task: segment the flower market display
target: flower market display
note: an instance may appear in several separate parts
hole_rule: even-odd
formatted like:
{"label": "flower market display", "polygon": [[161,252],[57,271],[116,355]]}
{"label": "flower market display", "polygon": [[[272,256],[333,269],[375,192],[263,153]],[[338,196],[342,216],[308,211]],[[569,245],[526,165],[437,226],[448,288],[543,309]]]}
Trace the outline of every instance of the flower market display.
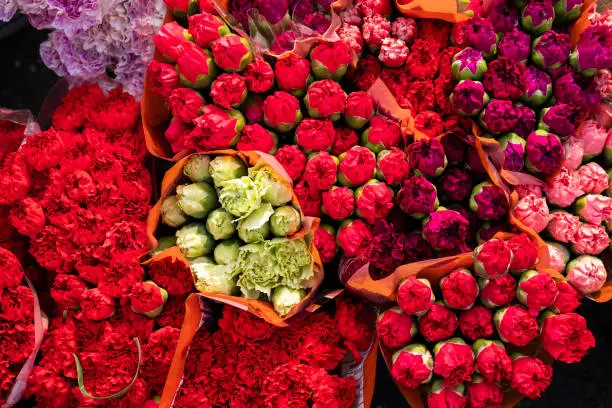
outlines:
{"label": "flower market display", "polygon": [[611,301],[612,211],[612,13],[593,0],[440,1],[366,0],[140,0],[49,1],[0,0],[0,19],[9,20],[19,12],[36,28],[52,30],[39,51],[44,64],[66,79],[51,92],[37,121],[29,113],[0,108],[0,400],[3,408],[16,406],[152,408],[239,407],[370,408],[373,398],[377,356],[410,407],[511,407],[523,398],[540,399],[554,381],[553,363],[578,363],[598,344],[579,308],[582,303]]}

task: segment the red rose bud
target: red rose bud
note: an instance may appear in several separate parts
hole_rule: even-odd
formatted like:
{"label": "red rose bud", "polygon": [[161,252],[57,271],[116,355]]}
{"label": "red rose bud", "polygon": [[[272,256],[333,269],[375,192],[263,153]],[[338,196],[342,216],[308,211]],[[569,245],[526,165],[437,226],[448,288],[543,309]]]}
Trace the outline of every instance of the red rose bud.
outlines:
{"label": "red rose bud", "polygon": [[353,214],[355,207],[355,199],[354,194],[348,187],[340,187],[334,186],[328,191],[322,192],[322,211],[334,220],[343,220],[349,217]]}
{"label": "red rose bud", "polygon": [[469,226],[468,220],[459,213],[455,211],[445,209],[441,207],[433,212],[424,220],[422,233],[425,240],[436,250],[459,250],[463,251],[467,249],[465,242],[467,237]]}
{"label": "red rose bud", "polygon": [[408,278],[401,282],[397,291],[397,301],[399,306],[406,314],[420,316],[426,313],[434,305],[435,297],[429,281],[425,279]]}
{"label": "red rose bud", "polygon": [[305,118],[298,126],[295,133],[295,141],[298,146],[307,152],[326,151],[330,150],[335,138],[335,130],[332,121],[323,119],[319,119]]}
{"label": "red rose bud", "polygon": [[503,190],[490,182],[484,182],[475,186],[470,197],[470,207],[482,220],[498,220],[504,217],[507,213],[509,208],[509,204]]}
{"label": "red rose bud", "polygon": [[476,280],[469,270],[461,268],[453,270],[450,274],[444,277],[440,281],[440,288],[442,293],[442,297],[446,305],[453,309],[466,310],[472,308],[478,296],[479,290]]}
{"label": "red rose bud", "polygon": [[354,146],[358,145],[359,141],[359,138],[354,130],[349,127],[342,125],[337,125],[336,123],[335,128],[336,132],[334,141],[332,145],[331,152],[333,155],[338,156],[343,153],[347,151]]}
{"label": "red rose bud", "polygon": [[320,79],[332,78],[333,80],[338,81],[346,74],[348,66],[352,62],[352,57],[350,51],[350,47],[342,41],[336,41],[334,42],[323,42],[312,49],[310,56],[312,70],[315,76]]}
{"label": "red rose bud", "polygon": [[213,82],[211,86],[210,95],[214,103],[226,109],[235,108],[241,105],[246,100],[247,94],[247,87],[244,79],[239,74],[231,73],[229,74],[223,74],[217,77]]}
{"label": "red rose bud", "polygon": [[425,314],[419,318],[419,330],[427,341],[432,342],[436,342],[448,339],[451,337],[458,327],[459,323],[456,315],[452,310],[440,304],[436,303]]}
{"label": "red rose bud", "polygon": [[335,121],[341,118],[345,111],[346,107],[346,101],[347,97],[341,86],[336,82],[329,79],[325,79],[315,82],[309,86],[304,99],[304,102],[310,116],[314,118],[324,118]]}
{"label": "red rose bud", "polygon": [[462,334],[467,340],[475,341],[481,338],[486,338],[491,336],[494,332],[493,323],[493,313],[488,309],[480,305],[476,305],[470,309],[462,311],[459,316],[459,327]]}
{"label": "red rose bud", "polygon": [[355,194],[357,213],[358,216],[364,218],[369,224],[374,224],[376,220],[386,218],[393,207],[393,191],[389,188],[387,184],[374,180],[372,180],[367,183],[356,190]]}
{"label": "red rose bud", "polygon": [[309,186],[306,180],[301,180],[294,188],[294,192],[299,201],[300,207],[306,216],[320,217],[321,213],[321,193],[317,190]]}
{"label": "red rose bud", "polygon": [[180,86],[179,75],[178,75],[174,66],[169,64],[153,60],[149,64],[146,77],[146,83],[150,88],[152,93],[164,97],[162,98],[167,98],[171,95],[172,91]]}
{"label": "red rose bud", "polygon": [[510,379],[512,376],[512,359],[508,355],[503,344],[498,341],[492,341],[483,339],[479,339],[473,344],[472,349],[475,356],[475,372],[481,375],[489,382],[500,382],[505,379]]}
{"label": "red rose bud", "polygon": [[431,178],[436,177],[442,174],[447,165],[447,159],[445,155],[444,148],[438,139],[428,139],[426,140],[416,141],[408,146],[408,154],[410,167],[416,175],[423,176]]}
{"label": "red rose bud", "polygon": [[194,120],[196,127],[193,132],[189,135],[191,147],[201,151],[207,150],[224,149],[234,146],[238,140],[240,133],[245,125],[244,118],[240,112],[234,110],[226,111],[213,105],[206,105],[202,115]]}
{"label": "red rose bud", "polygon": [[309,184],[313,188],[320,191],[328,191],[336,181],[336,177],[338,165],[338,159],[326,152],[322,151],[321,152],[312,154],[309,158],[305,169],[304,178]]}
{"label": "red rose bud", "polygon": [[349,94],[346,101],[346,109],[344,115],[345,122],[353,129],[359,129],[367,124],[374,114],[374,102],[372,96],[362,91],[358,91]]}
{"label": "red rose bud", "polygon": [[561,281],[559,282],[555,282],[558,290],[558,294],[553,304],[552,310],[556,313],[570,313],[580,306],[583,297],[569,282],[565,281]]}
{"label": "red rose bud", "polygon": [[404,182],[398,193],[397,202],[403,212],[417,219],[422,219],[438,209],[439,203],[435,186],[425,178],[420,176],[413,176]]}
{"label": "red rose bud", "polygon": [[479,80],[487,69],[487,64],[481,52],[471,47],[467,47],[453,56],[452,60],[451,71],[454,77],[459,81],[468,79],[471,80]]}
{"label": "red rose bud", "polygon": [[307,160],[305,155],[296,145],[285,145],[278,149],[275,157],[287,172],[293,181],[299,180],[304,172]]}
{"label": "red rose bud", "polygon": [[229,72],[237,72],[244,70],[253,59],[253,55],[248,40],[237,35],[233,34],[229,34],[220,38],[211,44],[212,53],[215,63],[223,70]]}
{"label": "red rose bud", "polygon": [[581,361],[591,347],[595,347],[595,340],[592,334],[588,329],[584,317],[574,313],[556,315],[550,312],[546,312],[542,321],[542,327],[540,337],[540,341],[545,351],[549,354],[556,360],[568,363],[575,363]]}
{"label": "red rose bud", "polygon": [[199,116],[200,116],[204,107],[204,98],[195,90],[188,88],[177,88],[173,90],[168,99],[168,106],[173,116],[176,117],[185,122],[190,122]]}
{"label": "red rose bud", "polygon": [[478,376],[474,376],[471,383],[469,383],[467,387],[468,405],[473,408],[484,408],[501,407],[504,394],[500,384],[487,382],[483,377]]}
{"label": "red rose bud", "polygon": [[221,37],[230,34],[230,30],[219,17],[207,12],[201,12],[203,13],[193,15],[188,17],[189,28],[189,32],[196,44],[203,48],[207,48],[215,41]]}
{"label": "red rose bud", "polygon": [[274,71],[278,87],[282,90],[289,92],[297,96],[301,96],[312,80],[310,73],[310,64],[308,60],[294,53],[290,53],[276,61]]}
{"label": "red rose bud", "polygon": [[377,153],[385,149],[389,149],[395,147],[400,147],[402,139],[401,129],[397,123],[380,115],[377,115],[371,118],[370,125],[362,134],[361,139],[364,146]]}
{"label": "red rose bud", "polygon": [[377,157],[377,164],[376,177],[390,185],[396,186],[409,177],[410,168],[406,159],[406,154],[401,150],[397,148],[392,148],[392,150],[384,150],[379,153]]}
{"label": "red rose bud", "polygon": [[524,273],[519,280],[517,292],[517,299],[528,308],[529,312],[536,317],[540,311],[553,305],[555,299],[558,294],[558,289],[551,275],[545,272],[531,270]]}
{"label": "red rose bud", "polygon": [[278,91],[273,94],[268,96],[265,100],[263,105],[264,117],[264,121],[268,126],[272,127],[281,132],[287,132],[294,128],[296,124],[300,122],[302,118],[299,101],[292,95],[286,92]]}
{"label": "red rose bud", "polygon": [[521,354],[513,355],[511,383],[512,387],[522,395],[530,399],[535,399],[540,398],[543,392],[551,385],[552,381],[553,369],[538,358],[525,356]]}
{"label": "red rose bud", "polygon": [[168,298],[168,294],[166,290],[160,287],[152,281],[148,281],[139,283],[132,287],[130,298],[132,310],[136,313],[142,314],[150,318],[155,318],[161,313]]}
{"label": "red rose bud", "polygon": [[191,37],[188,31],[182,27],[176,22],[173,21],[165,24],[161,27],[158,33],[154,36],[154,44],[159,51],[164,57],[173,62],[178,61],[185,51],[185,44],[189,42]]}
{"label": "red rose bud", "polygon": [[555,12],[551,0],[537,0],[528,2],[521,12],[521,25],[525,31],[529,32],[535,35],[539,35],[552,29],[553,21],[555,17]]}
{"label": "red rose bud", "polygon": [[190,134],[194,128],[194,124],[185,122],[177,118],[173,118],[164,134],[165,138],[169,143],[173,151],[173,152],[177,153],[187,149],[187,141]]}
{"label": "red rose bud", "polygon": [[378,316],[377,323],[377,330],[379,338],[383,345],[388,348],[393,350],[407,346],[417,334],[418,330],[414,317],[403,313],[399,307],[394,307],[387,310]]}
{"label": "red rose bud", "polygon": [[244,151],[259,151],[270,154],[276,154],[278,139],[276,134],[266,129],[258,124],[251,124],[244,126],[239,140],[236,145],[237,150]]}
{"label": "red rose bud", "polygon": [[115,300],[110,296],[101,292],[97,287],[86,291],[82,295],[80,305],[84,318],[95,321],[104,320],[111,317],[115,314]]}
{"label": "red rose bud", "polygon": [[494,316],[494,322],[499,336],[502,341],[521,347],[524,347],[537,337],[539,333],[538,323],[534,317],[524,308],[520,306],[510,306],[498,310]]}
{"label": "red rose bud", "polygon": [[274,86],[274,72],[271,66],[261,58],[255,58],[252,62],[248,64],[242,74],[246,83],[247,88],[250,92],[261,93],[269,91]]}
{"label": "red rose bud", "polygon": [[478,282],[480,290],[480,299],[484,306],[491,309],[509,305],[515,298],[517,284],[513,276],[509,274],[506,274],[495,279],[485,279],[479,278]]}
{"label": "red rose bud", "polygon": [[499,239],[490,239],[490,240],[479,246],[474,250],[474,268],[477,275],[486,279],[496,279],[508,272],[513,257],[513,253],[507,243]]}
{"label": "red rose bud", "polygon": [[465,386],[461,384],[454,387],[445,387],[440,380],[435,380],[427,399],[427,406],[430,408],[465,408],[467,401],[467,397],[464,395],[465,391]]}
{"label": "red rose bud", "polygon": [[465,381],[470,381],[474,368],[474,355],[472,352],[472,348],[459,338],[453,338],[436,344],[434,348],[434,373],[442,377],[442,385],[449,387],[453,387],[461,384]]}
{"label": "red rose bud", "polygon": [[461,168],[451,168],[443,173],[440,184],[441,190],[441,194],[443,198],[454,202],[459,202],[465,200],[470,195],[473,186],[471,177],[468,171]]}
{"label": "red rose bud", "polygon": [[178,59],[177,64],[180,81],[183,86],[198,89],[204,89],[208,87],[215,76],[217,70],[209,51],[201,49],[195,45],[188,46],[190,47],[185,47],[181,55]]}
{"label": "red rose bud", "polygon": [[522,233],[514,236],[507,241],[507,244],[512,252],[512,261],[510,265],[510,270],[514,272],[522,272],[534,268],[538,260],[538,250],[536,242],[526,233]]}
{"label": "red rose bud", "polygon": [[261,96],[252,94],[248,96],[246,101],[241,107],[242,112],[246,118],[248,123],[260,123],[260,124],[264,122],[264,115],[263,108],[264,100]]}
{"label": "red rose bud", "polygon": [[354,146],[346,152],[340,155],[339,173],[338,178],[341,184],[349,186],[358,186],[364,184],[373,177],[376,169],[376,159],[374,153],[364,147],[358,146]]}
{"label": "red rose bud", "polygon": [[382,40],[379,56],[379,60],[386,66],[390,68],[397,68],[403,66],[409,54],[409,49],[405,42],[402,39],[389,37]]}
{"label": "red rose bud", "polygon": [[563,145],[560,139],[555,135],[542,130],[536,130],[528,136],[526,144],[526,152],[527,156],[526,169],[533,173],[543,173],[549,175],[554,173],[561,168],[565,155]]}
{"label": "red rose bud", "polygon": [[344,252],[345,255],[349,257],[365,256],[368,252],[372,241],[372,233],[370,228],[366,223],[361,220],[345,220],[341,224],[337,234],[337,243]]}
{"label": "red rose bud", "polygon": [[393,355],[392,362],[391,374],[395,382],[400,385],[413,390],[417,389],[421,385],[431,381],[434,362],[431,354],[424,345],[418,344],[411,344],[398,351]]}
{"label": "red rose bud", "polygon": [[335,256],[337,252],[336,235],[335,230],[331,226],[327,225],[321,225],[315,233],[314,240],[314,244],[317,249],[322,262],[327,263],[331,261]]}

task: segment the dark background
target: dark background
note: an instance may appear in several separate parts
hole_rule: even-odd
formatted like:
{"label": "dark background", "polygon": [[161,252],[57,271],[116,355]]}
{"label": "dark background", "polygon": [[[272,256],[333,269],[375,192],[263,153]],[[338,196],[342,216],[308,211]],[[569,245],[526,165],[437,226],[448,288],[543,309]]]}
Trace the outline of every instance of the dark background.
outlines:
{"label": "dark background", "polygon": [[[555,363],[554,368],[554,381],[541,400],[533,401],[524,400],[518,407],[541,408],[547,407],[564,408],[586,407],[591,408],[612,407],[612,338],[610,334],[612,327],[612,304],[597,304],[586,300],[578,310],[586,319],[596,338],[596,347],[578,364]],[[38,31],[22,23],[17,32],[7,35],[7,27],[0,26],[0,107],[15,109],[28,109],[37,114],[47,94],[58,78],[44,66],[38,54],[38,45],[46,39],[47,33]],[[405,408],[409,407],[393,382],[383,360],[379,358],[373,408]]]}

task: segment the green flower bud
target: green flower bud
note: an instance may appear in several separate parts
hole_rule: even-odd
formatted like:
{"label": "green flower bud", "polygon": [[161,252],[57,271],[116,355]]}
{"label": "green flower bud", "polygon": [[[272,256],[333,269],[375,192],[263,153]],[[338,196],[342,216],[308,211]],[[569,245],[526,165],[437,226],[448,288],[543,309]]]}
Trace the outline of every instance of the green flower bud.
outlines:
{"label": "green flower bud", "polygon": [[234,294],[236,290],[236,283],[230,274],[231,268],[227,265],[217,265],[206,263],[198,263],[191,266],[191,268],[195,278],[195,285],[198,290],[202,292],[209,292],[230,295]]}
{"label": "green flower bud", "polygon": [[238,256],[238,252],[240,248],[240,244],[238,240],[235,239],[223,241],[216,246],[214,250],[214,259],[217,264],[224,265],[228,265],[233,264],[236,260]]}
{"label": "green flower bud", "polygon": [[220,208],[212,211],[208,216],[206,223],[206,230],[217,240],[221,240],[231,238],[236,231],[236,227],[235,218],[228,212],[224,209]]}
{"label": "green flower bud", "polygon": [[205,217],[214,209],[218,207],[217,195],[215,189],[208,184],[203,182],[177,186],[176,190],[178,201],[178,205],[183,212],[190,216],[200,219]]}
{"label": "green flower bud", "polygon": [[273,214],[270,219],[270,227],[273,234],[280,237],[289,236],[297,232],[301,226],[301,215],[293,206],[287,205],[275,209]]}
{"label": "green flower bud", "polygon": [[211,159],[208,155],[198,154],[197,155],[193,155],[188,159],[183,168],[183,173],[190,179],[194,182],[208,182],[212,179],[209,170],[209,166]]}
{"label": "green flower bud", "polygon": [[259,242],[266,239],[270,232],[270,219],[274,211],[272,207],[269,203],[263,203],[258,209],[254,210],[251,214],[239,221],[238,226],[238,235],[244,242],[249,243]]}
{"label": "green flower bud", "polygon": [[271,297],[271,300],[275,309],[279,315],[284,316],[286,315],[305,298],[307,292],[302,289],[293,289],[285,286],[281,286],[273,290]]}
{"label": "green flower bud", "polygon": [[232,156],[218,156],[211,161],[209,165],[209,171],[214,183],[215,187],[219,188],[222,183],[229,180],[236,179],[247,175],[247,169],[245,164],[239,158]]}
{"label": "green flower bud", "polygon": [[163,200],[160,209],[161,218],[163,223],[171,227],[176,228],[180,227],[188,221],[188,215],[182,211],[178,204],[178,197],[175,195],[167,197]]}
{"label": "green flower bud", "polygon": [[196,258],[201,256],[210,254],[213,250],[215,243],[214,239],[207,231],[203,223],[194,222],[183,227],[176,232],[177,241],[177,245],[183,254],[188,258]]}
{"label": "green flower bud", "polygon": [[165,250],[172,247],[176,246],[176,237],[174,236],[164,236],[159,238],[157,247],[153,251],[150,256],[153,257],[157,256]]}
{"label": "green flower bud", "polygon": [[262,199],[261,192],[257,187],[253,180],[248,177],[242,177],[225,181],[221,185],[221,189],[219,193],[219,200],[222,205],[228,212],[237,217],[245,217],[260,207]]}
{"label": "green flower bud", "polygon": [[262,200],[276,206],[280,206],[290,201],[293,197],[293,191],[290,182],[289,182],[281,177],[268,165],[264,165],[259,167],[249,169],[249,175],[254,182],[257,188],[262,195]]}

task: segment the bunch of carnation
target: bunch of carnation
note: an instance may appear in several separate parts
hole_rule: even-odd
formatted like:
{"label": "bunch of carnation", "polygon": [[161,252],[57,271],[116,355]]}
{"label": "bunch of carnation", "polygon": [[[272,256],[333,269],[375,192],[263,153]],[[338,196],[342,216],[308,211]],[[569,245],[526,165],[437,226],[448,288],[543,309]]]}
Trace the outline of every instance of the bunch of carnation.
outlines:
{"label": "bunch of carnation", "polygon": [[583,317],[573,312],[579,304],[580,294],[565,282],[555,282],[551,275],[534,269],[538,259],[538,250],[527,234],[520,234],[505,240],[494,237],[474,250],[473,267],[453,269],[435,285],[425,278],[411,277],[401,282],[397,290],[397,304],[379,315],[377,327],[384,352],[392,353],[391,374],[397,384],[410,390],[421,390],[428,407],[501,407],[505,389],[511,388],[529,399],[539,398],[552,382],[552,367],[527,351],[530,344],[538,340],[544,351],[556,360],[568,363],[579,362],[595,343]]}

